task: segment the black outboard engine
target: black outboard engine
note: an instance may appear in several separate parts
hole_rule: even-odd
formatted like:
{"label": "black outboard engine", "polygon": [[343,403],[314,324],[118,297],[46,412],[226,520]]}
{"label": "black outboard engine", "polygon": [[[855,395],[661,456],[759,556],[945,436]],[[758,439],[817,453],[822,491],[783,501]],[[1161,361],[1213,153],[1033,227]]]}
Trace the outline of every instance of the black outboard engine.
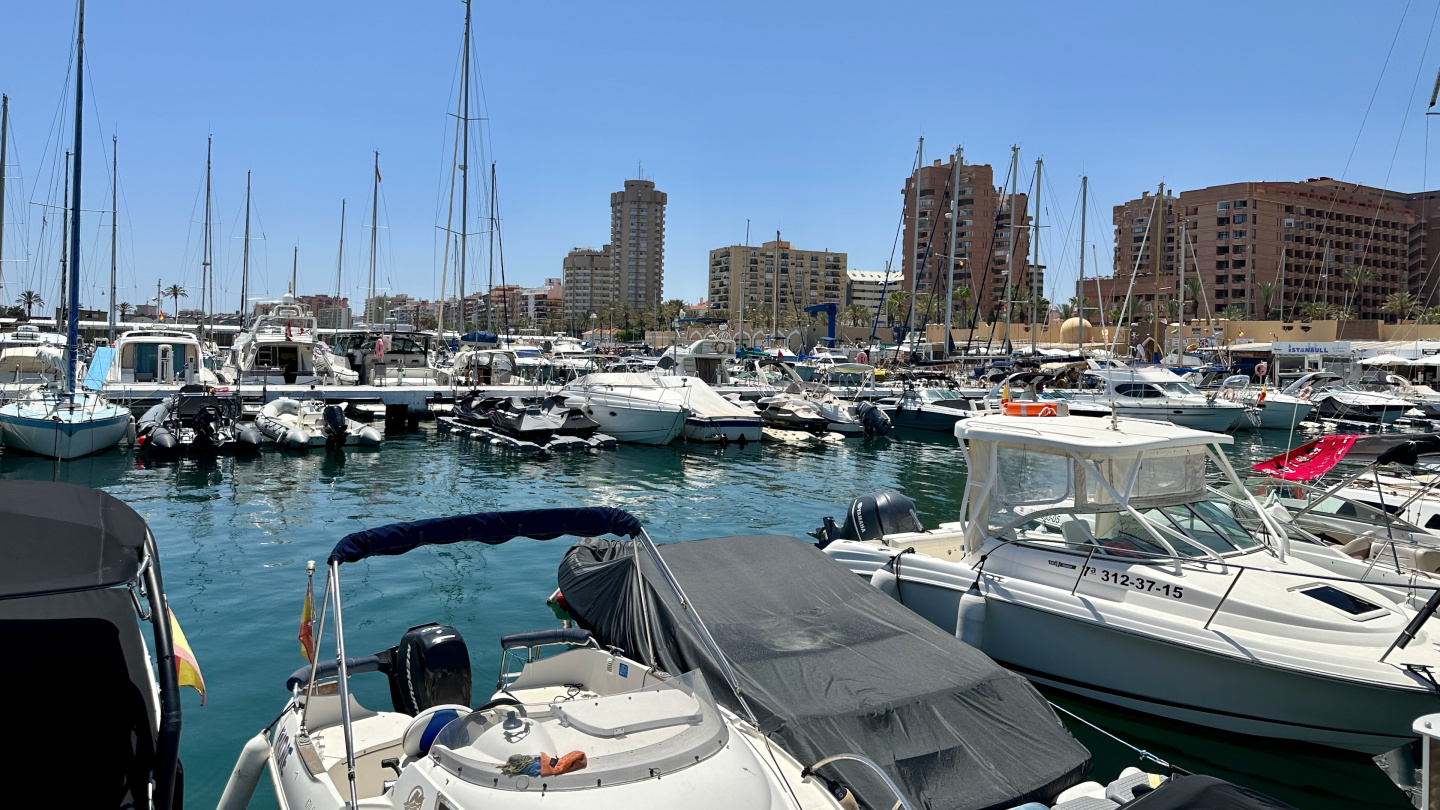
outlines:
{"label": "black outboard engine", "polygon": [[837,527],[833,518],[825,517],[823,526],[811,534],[818,539],[818,546],[822,549],[835,540],[879,541],[886,535],[899,533],[924,531],[911,499],[891,489],[856,497],[848,507],[844,525]]}
{"label": "black outboard engine", "polygon": [[467,645],[457,630],[451,626],[431,623],[409,629],[396,647],[389,649],[390,665],[382,668],[388,673],[392,700],[395,710],[413,716],[430,707],[445,704],[471,705],[471,667]]}
{"label": "black outboard engine", "polygon": [[327,444],[333,446],[344,445],[348,434],[348,425],[343,407],[336,405],[325,405],[323,412],[324,427]]}
{"label": "black outboard engine", "polygon": [[220,432],[222,421],[218,406],[206,405],[199,410],[193,419],[193,425],[197,439],[202,439],[212,446],[218,447],[222,442]]}
{"label": "black outboard engine", "polygon": [[887,436],[891,432],[892,424],[890,417],[878,406],[870,402],[862,402],[857,407],[857,415],[868,436]]}

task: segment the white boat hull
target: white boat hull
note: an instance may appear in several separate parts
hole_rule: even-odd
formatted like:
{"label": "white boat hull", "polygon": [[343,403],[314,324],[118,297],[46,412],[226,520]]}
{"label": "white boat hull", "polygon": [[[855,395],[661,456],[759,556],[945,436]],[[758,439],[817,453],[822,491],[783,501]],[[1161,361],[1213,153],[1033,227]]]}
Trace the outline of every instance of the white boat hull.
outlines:
{"label": "white boat hull", "polygon": [[762,436],[763,420],[757,416],[753,418],[711,418],[691,416],[685,419],[682,435],[686,441],[697,442],[741,442],[760,441]]}
{"label": "white boat hull", "polygon": [[609,435],[621,442],[651,445],[665,445],[674,440],[685,427],[686,413],[678,408],[663,408],[652,405],[645,407],[592,400],[583,404],[584,413],[600,425],[599,431]]}
{"label": "white boat hull", "polygon": [[[48,418],[38,413],[30,414],[22,403],[9,405],[0,410],[0,428],[6,447],[61,460],[69,460],[101,452],[115,446],[125,437],[134,419],[127,410],[108,405],[89,411],[90,418],[62,419]],[[82,409],[77,408],[77,414],[82,413]]]}

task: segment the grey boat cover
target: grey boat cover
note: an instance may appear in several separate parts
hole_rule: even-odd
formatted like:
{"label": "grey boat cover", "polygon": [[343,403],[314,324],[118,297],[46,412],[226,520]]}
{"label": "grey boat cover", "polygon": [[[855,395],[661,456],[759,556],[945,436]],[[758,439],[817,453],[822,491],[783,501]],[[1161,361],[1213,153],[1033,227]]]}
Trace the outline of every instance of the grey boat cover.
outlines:
{"label": "grey boat cover", "polygon": [[1279,801],[1251,789],[1235,785],[1214,777],[1203,775],[1184,775],[1170,778],[1153,791],[1137,798],[1124,806],[1128,810],[1296,810],[1290,805]]}
{"label": "grey boat cover", "polygon": [[102,588],[130,582],[137,576],[148,529],[144,521],[133,509],[107,493],[75,485],[37,481],[6,480],[0,486],[0,526],[5,526],[0,548],[6,563],[0,567],[0,598]]}
{"label": "grey boat cover", "polygon": [[[660,554],[736,672],[741,690],[765,734],[807,766],[836,753],[860,754],[877,762],[908,796],[914,807],[932,810],[983,810],[1048,799],[1081,779],[1089,767],[1089,752],[1070,735],[1044,698],[1029,683],[880,592],[805,541],[786,536],[739,536],[660,545]],[[649,555],[642,552],[638,579],[631,541],[599,539],[582,540],[565,555],[557,579],[571,616],[601,642],[673,674],[702,669],[720,703],[745,716],[723,673],[705,652],[700,636]],[[875,772],[851,761],[822,767],[820,775],[844,782],[868,808],[891,808],[896,799]]]}

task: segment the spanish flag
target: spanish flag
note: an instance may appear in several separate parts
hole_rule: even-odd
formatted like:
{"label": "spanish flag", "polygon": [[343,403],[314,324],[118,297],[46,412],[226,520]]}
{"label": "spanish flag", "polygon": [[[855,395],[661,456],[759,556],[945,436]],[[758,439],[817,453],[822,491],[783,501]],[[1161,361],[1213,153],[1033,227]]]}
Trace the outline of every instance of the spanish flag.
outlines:
{"label": "spanish flag", "polygon": [[302,609],[302,614],[298,634],[302,655],[307,662],[313,661],[315,653],[313,606],[313,574],[312,579],[307,585],[307,591]]}
{"label": "spanish flag", "polygon": [[177,676],[179,685],[191,687],[200,693],[202,707],[205,701],[206,691],[200,668],[177,619],[167,605],[167,613],[169,618]]}

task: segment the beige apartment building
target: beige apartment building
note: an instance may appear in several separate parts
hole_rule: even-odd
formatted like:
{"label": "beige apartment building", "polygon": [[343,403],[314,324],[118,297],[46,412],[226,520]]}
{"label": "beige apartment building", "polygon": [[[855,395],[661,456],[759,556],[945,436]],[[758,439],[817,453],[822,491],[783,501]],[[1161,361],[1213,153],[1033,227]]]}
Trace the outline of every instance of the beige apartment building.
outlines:
{"label": "beige apartment building", "polygon": [[1236,305],[1256,319],[1284,310],[1284,316],[1298,316],[1305,305],[1326,301],[1335,308],[1349,308],[1357,319],[1379,319],[1387,295],[1423,287],[1423,279],[1411,278],[1424,260],[1423,239],[1411,240],[1418,220],[1410,205],[1425,195],[1407,195],[1320,178],[1299,182],[1253,182],[1226,184],[1157,197],[1148,193],[1114,208],[1114,266],[1112,276],[1083,281],[1083,295],[1091,301],[1100,300],[1107,311],[1121,306],[1133,279],[1132,314],[1175,318],[1180,301],[1182,269],[1178,258],[1184,238],[1184,278],[1199,278],[1203,289],[1199,303],[1186,291],[1186,317],[1198,317]]}
{"label": "beige apartment building", "polygon": [[712,311],[720,311],[733,320],[740,316],[742,283],[744,292],[744,317],[746,322],[773,327],[778,304],[780,323],[792,323],[803,318],[804,307],[829,302],[844,304],[848,279],[847,254],[828,251],[795,249],[788,241],[773,240],[758,246],[733,245],[709,251],[709,297]]}
{"label": "beige apartment building", "polygon": [[623,190],[611,195],[611,231],[612,263],[615,274],[617,300],[628,307],[652,308],[662,300],[663,290],[666,194],[656,190],[654,182],[647,180],[625,180]]}
{"label": "beige apartment building", "polygon": [[612,246],[607,244],[600,250],[589,247],[577,247],[572,249],[563,261],[562,283],[565,293],[562,309],[567,328],[587,327],[590,313],[599,313],[611,302],[617,299],[618,281],[613,263]]}
{"label": "beige apartment building", "polygon": [[[944,161],[936,160],[909,176],[902,191],[904,224],[901,271],[903,289],[908,293],[914,287],[919,293],[946,292],[946,265],[954,275],[954,289],[969,288],[972,296],[966,306],[975,307],[978,299],[980,318],[989,319],[1002,305],[1012,265],[1017,268],[1013,283],[1018,287],[1043,290],[1043,268],[1031,268],[1028,260],[1030,241],[1027,194],[1016,195],[1014,208],[1020,212],[1012,231],[1009,189],[996,188],[993,168],[985,164],[961,164],[957,185],[954,181],[953,159]],[[947,257],[950,245],[949,217],[952,194],[956,196],[955,257]],[[918,221],[916,215],[918,187]]]}

